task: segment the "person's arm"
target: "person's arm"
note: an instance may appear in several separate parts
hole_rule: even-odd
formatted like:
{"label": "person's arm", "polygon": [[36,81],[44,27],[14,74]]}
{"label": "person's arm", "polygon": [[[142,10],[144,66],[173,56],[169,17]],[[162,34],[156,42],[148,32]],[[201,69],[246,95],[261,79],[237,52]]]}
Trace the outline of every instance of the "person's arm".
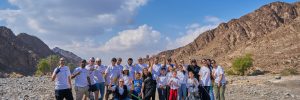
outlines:
{"label": "person's arm", "polygon": [[167,60],[165,56],[166,55],[162,55],[163,61],[163,65],[162,66],[166,67]]}
{"label": "person's arm", "polygon": [[59,68],[55,68],[55,69],[51,77],[51,81],[54,81],[57,75],[60,71],[60,69]]}
{"label": "person's arm", "polygon": [[151,74],[152,73],[153,67],[154,63],[153,65],[153,60],[149,61],[149,66],[148,70]]}
{"label": "person's arm", "polygon": [[71,76],[68,76],[68,81],[70,88],[71,89],[72,89],[72,85]]}
{"label": "person's arm", "polygon": [[179,63],[178,65],[176,58],[175,60],[174,58],[175,66],[174,68],[178,68],[179,67]]}
{"label": "person's arm", "polygon": [[80,73],[80,71],[77,72],[76,68],[74,72],[71,76],[71,80],[72,79],[79,75]]}
{"label": "person's arm", "polygon": [[143,81],[141,91],[142,95],[142,99],[144,99],[144,95],[145,95],[143,91],[144,91],[144,83]]}

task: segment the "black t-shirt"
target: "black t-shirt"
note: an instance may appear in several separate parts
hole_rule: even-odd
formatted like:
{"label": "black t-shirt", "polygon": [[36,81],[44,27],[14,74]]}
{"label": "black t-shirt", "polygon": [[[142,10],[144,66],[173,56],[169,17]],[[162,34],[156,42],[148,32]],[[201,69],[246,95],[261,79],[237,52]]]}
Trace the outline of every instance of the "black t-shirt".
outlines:
{"label": "black t-shirt", "polygon": [[197,64],[196,66],[192,65],[188,65],[187,70],[189,73],[190,71],[193,72],[195,78],[199,81],[199,74],[198,74],[200,70],[200,68]]}

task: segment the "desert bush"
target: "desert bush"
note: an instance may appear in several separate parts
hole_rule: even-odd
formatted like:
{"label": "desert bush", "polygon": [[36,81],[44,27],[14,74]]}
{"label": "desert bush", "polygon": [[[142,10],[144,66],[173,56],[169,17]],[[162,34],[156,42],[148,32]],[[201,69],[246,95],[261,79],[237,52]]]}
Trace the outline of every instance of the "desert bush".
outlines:
{"label": "desert bush", "polygon": [[239,57],[235,58],[232,63],[232,65],[233,71],[238,72],[235,74],[244,75],[247,70],[251,67],[252,67],[253,63],[253,60],[251,54],[246,54],[246,55]]}
{"label": "desert bush", "polygon": [[298,73],[297,69],[293,68],[286,68],[279,73],[283,76],[293,75],[297,75]]}

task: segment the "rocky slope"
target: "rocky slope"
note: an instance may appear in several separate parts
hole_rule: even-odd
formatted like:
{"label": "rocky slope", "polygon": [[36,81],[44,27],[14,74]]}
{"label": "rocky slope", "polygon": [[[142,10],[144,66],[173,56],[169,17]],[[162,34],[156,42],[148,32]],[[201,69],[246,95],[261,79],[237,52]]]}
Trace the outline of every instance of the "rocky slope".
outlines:
{"label": "rocky slope", "polygon": [[[0,77],[8,76],[3,74],[5,74],[14,72],[19,74],[26,75],[31,75],[35,72],[36,68],[36,64],[39,59],[44,58],[50,55],[59,55],[55,53],[43,42],[43,41],[36,37],[25,33],[21,33],[16,36],[9,28],[2,26],[0,26],[0,53],[1,51],[0,60]],[[71,61],[71,63],[78,61],[78,59],[77,58],[73,59],[68,56],[66,61]],[[60,55],[62,57],[66,55]]]}
{"label": "rocky slope", "polygon": [[269,71],[276,73],[285,68],[289,67],[293,67],[300,68],[300,16],[299,18],[300,10],[300,2],[296,2],[291,4],[282,2],[275,2],[263,6],[251,13],[247,14],[243,16],[238,19],[233,19],[226,23],[221,23],[217,28],[205,32],[200,34],[193,42],[185,46],[176,49],[164,51],[158,54],[157,56],[165,55],[168,57],[187,60],[189,58],[194,58],[198,59],[205,58],[209,58],[216,59],[222,65],[227,67],[232,65],[231,64],[232,59],[238,56],[243,55],[246,53],[252,53],[254,60],[254,66],[260,68],[264,70]]}
{"label": "rocky slope", "polygon": [[73,53],[69,51],[64,50],[58,47],[56,47],[51,50],[55,53],[63,56],[72,61],[70,62],[73,63],[74,63],[74,64],[79,62],[83,59],[79,57]]}

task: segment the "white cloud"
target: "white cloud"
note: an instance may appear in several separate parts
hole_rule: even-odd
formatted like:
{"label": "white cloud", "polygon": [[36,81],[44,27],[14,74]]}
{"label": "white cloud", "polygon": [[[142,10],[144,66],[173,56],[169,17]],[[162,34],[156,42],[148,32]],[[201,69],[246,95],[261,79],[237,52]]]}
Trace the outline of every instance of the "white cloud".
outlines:
{"label": "white cloud", "polygon": [[188,25],[185,27],[187,30],[184,34],[183,36],[177,38],[172,41],[171,39],[167,38],[168,44],[167,49],[172,49],[187,45],[188,44],[195,40],[200,34],[208,30],[216,28],[219,24],[219,23],[223,22],[218,17],[210,16],[206,16],[204,20],[205,22],[209,22],[208,23],[207,25],[202,25],[202,27],[199,23],[195,23]]}
{"label": "white cloud", "polygon": [[[118,33],[118,35],[114,37],[109,40],[101,47],[100,46],[100,50],[104,52],[119,51],[132,50],[133,48],[138,49],[140,47],[148,47],[148,49],[151,48],[151,45],[156,44],[157,44],[161,37],[160,32],[157,31],[152,29],[153,28],[147,25],[142,25],[135,29],[125,30]],[[143,49],[147,49],[145,48],[140,48]],[[137,51],[139,50],[135,50]]]}

